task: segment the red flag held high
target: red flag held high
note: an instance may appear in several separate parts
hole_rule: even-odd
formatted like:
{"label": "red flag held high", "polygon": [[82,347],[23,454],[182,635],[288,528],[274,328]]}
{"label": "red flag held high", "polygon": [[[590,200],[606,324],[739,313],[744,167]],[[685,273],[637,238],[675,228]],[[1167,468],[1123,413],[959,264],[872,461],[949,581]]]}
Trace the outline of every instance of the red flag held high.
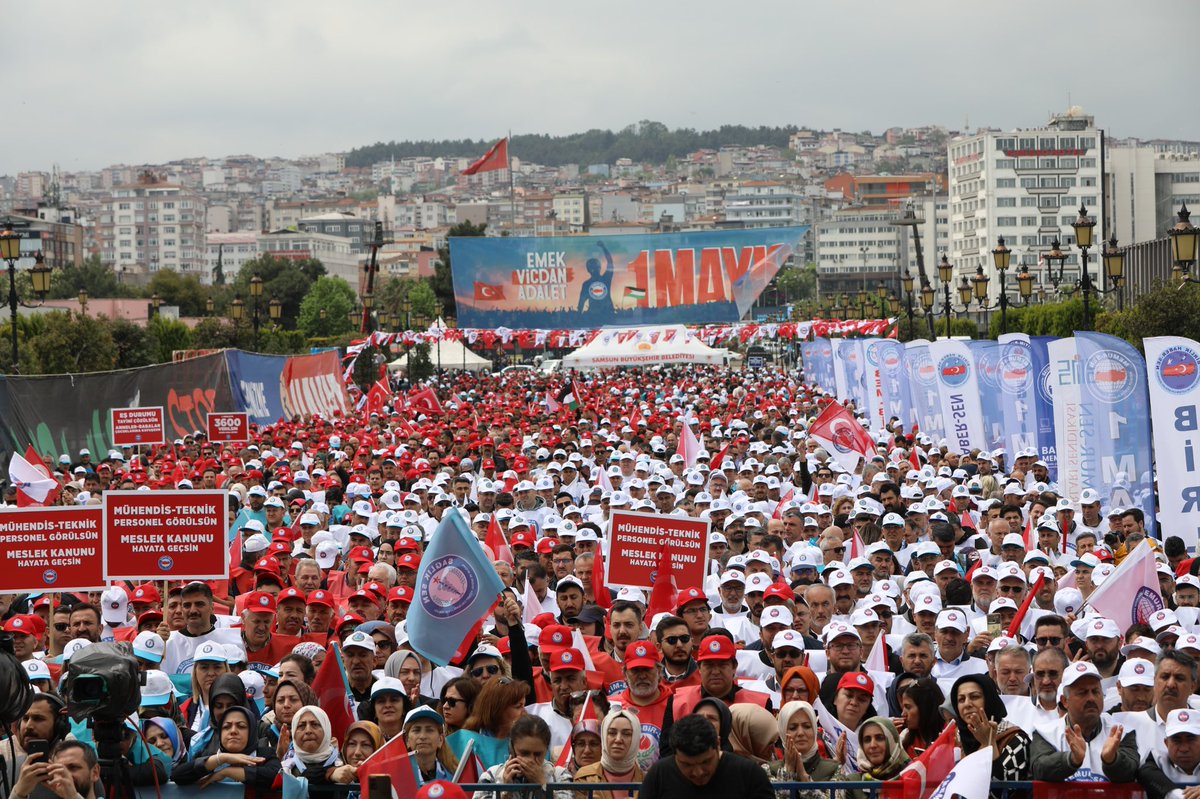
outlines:
{"label": "red flag held high", "polygon": [[339,646],[336,642],[330,644],[325,659],[312,683],[312,687],[318,699],[319,706],[325,710],[329,718],[333,736],[344,741],[347,728],[356,721],[353,709],[353,701]]}
{"label": "red flag held high", "polygon": [[650,595],[648,604],[647,617],[652,618],[659,613],[673,613],[677,593],[677,589],[672,568],[667,558],[665,546],[659,553],[656,566],[655,579]]}
{"label": "red flag held high", "polygon": [[463,170],[462,175],[472,175],[480,173],[509,168],[508,147],[508,138],[503,138],[490,148],[485,155]]}
{"label": "red flag held high", "polygon": [[729,450],[733,442],[729,442],[711,459],[710,466],[710,471],[715,471],[720,469],[721,465]]}
{"label": "red flag held high", "polygon": [[500,526],[497,518],[494,514],[489,523],[484,544],[492,551],[494,557],[511,565],[514,561],[510,547]]}
{"label": "red flag held high", "polygon": [[598,546],[595,551],[595,558],[592,577],[595,604],[606,611],[612,609],[612,599],[605,578],[605,566],[603,553]]}
{"label": "red flag held high", "polygon": [[403,797],[415,796],[417,791],[416,781],[409,753],[404,743],[404,735],[396,735],[359,765],[357,771],[363,796],[369,796],[369,776],[385,775],[390,777],[394,796]]}
{"label": "red flag held high", "polygon": [[377,414],[382,413],[384,407],[391,398],[392,394],[390,387],[385,380],[381,379],[376,381],[371,387],[367,394],[366,410],[368,415],[373,413]]}
{"label": "red flag held high", "polygon": [[434,391],[430,388],[426,388],[408,397],[408,407],[426,412],[437,413],[443,413],[443,408]]}

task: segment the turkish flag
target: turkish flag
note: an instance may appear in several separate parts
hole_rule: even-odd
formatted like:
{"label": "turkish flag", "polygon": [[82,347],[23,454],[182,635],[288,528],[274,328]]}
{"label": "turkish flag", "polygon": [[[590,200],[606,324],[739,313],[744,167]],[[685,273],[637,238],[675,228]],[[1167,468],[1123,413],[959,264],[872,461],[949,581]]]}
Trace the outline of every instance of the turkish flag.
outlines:
{"label": "turkish flag", "polygon": [[386,381],[381,379],[376,381],[368,391],[366,407],[368,415],[375,413],[382,413],[383,407],[392,398],[392,392]]}
{"label": "turkish flag", "polygon": [[443,412],[443,408],[434,391],[430,388],[426,388],[409,397],[408,402],[409,407],[429,412],[438,413]]}
{"label": "turkish flag", "polygon": [[361,796],[369,796],[369,776],[385,775],[391,778],[393,795],[401,797],[415,796],[417,789],[416,780],[411,760],[402,735],[396,735],[371,755],[358,766],[357,772],[360,782]]}
{"label": "turkish flag", "polygon": [[505,300],[504,289],[503,285],[493,285],[476,281],[474,284],[474,299],[477,301],[501,301]]}
{"label": "turkish flag", "polygon": [[330,643],[326,656],[311,686],[319,701],[319,706],[325,710],[329,719],[333,736],[344,741],[346,729],[356,721],[352,696],[341,656],[341,651],[338,643]]}
{"label": "turkish flag", "polygon": [[869,458],[874,454],[875,443],[867,432],[846,407],[838,403],[829,403],[809,427],[809,435],[818,441],[835,460],[848,470],[853,471],[857,465],[860,458]]}
{"label": "turkish flag", "polygon": [[497,517],[492,515],[486,534],[485,544],[492,552],[494,557],[511,565],[514,562],[510,547],[499,524]]}
{"label": "turkish flag", "polygon": [[463,170],[462,175],[473,175],[479,173],[509,168],[508,147],[508,138],[503,138],[490,148],[485,155]]}
{"label": "turkish flag", "polygon": [[605,566],[603,552],[598,546],[595,551],[595,558],[592,579],[595,604],[606,611],[612,609],[612,598],[605,579]]}

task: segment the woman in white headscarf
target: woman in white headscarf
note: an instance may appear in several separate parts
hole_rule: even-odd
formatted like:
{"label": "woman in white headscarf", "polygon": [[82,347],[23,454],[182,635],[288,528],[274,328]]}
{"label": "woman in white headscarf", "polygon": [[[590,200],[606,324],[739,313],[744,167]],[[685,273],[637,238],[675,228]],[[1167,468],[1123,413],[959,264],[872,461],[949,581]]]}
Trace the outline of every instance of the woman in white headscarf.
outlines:
{"label": "woman in white headscarf", "polygon": [[[644,775],[636,762],[642,733],[639,717],[628,708],[609,712],[600,724],[601,750],[601,761],[579,768],[573,780],[578,783],[640,783]],[[591,795],[596,799],[626,799],[637,794],[633,792],[622,790],[598,790]],[[586,794],[578,793],[576,799],[586,799]]]}
{"label": "woman in white headscarf", "polygon": [[324,710],[315,706],[305,706],[295,713],[291,722],[291,747],[282,761],[282,771],[296,777],[303,777],[310,783],[327,783],[333,781],[333,771],[342,764],[338,756],[337,742],[332,736],[330,720]]}
{"label": "woman in white headscarf", "polygon": [[[818,725],[815,711],[810,703],[803,701],[791,701],[784,704],[779,713],[778,724],[779,739],[783,744],[783,758],[769,764],[768,773],[775,782],[822,782],[840,779],[841,767],[837,762],[822,757],[818,747]],[[825,791],[799,792],[800,799],[810,796],[826,796]],[[788,792],[779,791],[781,795]]]}

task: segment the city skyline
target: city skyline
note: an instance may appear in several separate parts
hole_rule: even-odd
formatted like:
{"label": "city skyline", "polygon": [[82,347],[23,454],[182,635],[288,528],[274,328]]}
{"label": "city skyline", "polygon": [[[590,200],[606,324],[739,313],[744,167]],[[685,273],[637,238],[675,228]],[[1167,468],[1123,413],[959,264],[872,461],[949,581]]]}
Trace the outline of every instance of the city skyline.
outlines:
{"label": "city skyline", "polygon": [[710,129],[724,124],[789,125],[880,132],[887,127],[935,124],[954,129],[1037,127],[1071,104],[1082,106],[1113,137],[1194,139],[1200,136],[1200,105],[1178,101],[1188,82],[1163,54],[1172,29],[1200,21],[1200,7],[1182,2],[1161,2],[1132,14],[1114,1],[1078,6],[1025,1],[969,10],[938,0],[859,9],[774,3],[758,4],[742,32],[731,30],[717,3],[691,4],[686,8],[611,3],[602,11],[536,2],[523,3],[519,15],[465,3],[401,9],[382,3],[359,4],[338,16],[312,1],[249,6],[227,2],[191,6],[130,1],[52,15],[44,5],[21,5],[6,11],[8,30],[48,34],[7,37],[7,53],[21,80],[9,89],[8,145],[0,154],[0,175],[57,165],[66,171],[242,153],[290,158],[396,139],[497,138],[511,132],[559,135],[594,128],[618,129],[643,118],[671,126]]}

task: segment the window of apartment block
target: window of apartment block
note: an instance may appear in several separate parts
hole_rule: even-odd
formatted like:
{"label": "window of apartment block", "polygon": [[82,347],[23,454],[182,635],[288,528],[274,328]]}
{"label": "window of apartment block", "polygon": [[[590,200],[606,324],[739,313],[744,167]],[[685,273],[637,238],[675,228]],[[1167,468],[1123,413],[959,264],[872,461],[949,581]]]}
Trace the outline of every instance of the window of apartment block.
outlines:
{"label": "window of apartment block", "polygon": [[998,138],[996,141],[996,149],[999,151],[1004,151],[1016,149],[1016,138]]}
{"label": "window of apartment block", "polygon": [[1016,178],[998,178],[996,181],[996,188],[1016,188]]}
{"label": "window of apartment block", "polygon": [[1077,160],[1073,157],[1064,157],[1059,159],[1059,167],[1065,169],[1074,169],[1077,165]]}
{"label": "window of apartment block", "polygon": [[1077,144],[1075,136],[1064,136],[1059,138],[1059,148],[1065,150],[1076,149]]}
{"label": "window of apartment block", "polygon": [[1020,180],[1020,184],[1022,188],[1036,188],[1038,184],[1038,179],[1035,177],[1022,177]]}
{"label": "window of apartment block", "polygon": [[1016,207],[1016,197],[998,197],[996,203],[997,207]]}
{"label": "window of apartment block", "polygon": [[996,221],[997,227],[1016,227],[1016,217],[1006,216],[999,216]]}
{"label": "window of apartment block", "polygon": [[1027,227],[1036,226],[1038,223],[1038,217],[1034,216],[1023,216],[1021,219],[1021,225]]}
{"label": "window of apartment block", "polygon": [[1019,140],[1019,149],[1024,150],[1031,150],[1036,149],[1036,138],[1032,137],[1021,137]]}
{"label": "window of apartment block", "polygon": [[1038,198],[1035,196],[1023,196],[1020,203],[1021,207],[1036,207],[1038,204]]}
{"label": "window of apartment block", "polygon": [[1045,150],[1050,150],[1057,149],[1057,140],[1053,137],[1042,137],[1039,141],[1039,148]]}
{"label": "window of apartment block", "polygon": [[1088,136],[1086,137],[1080,137],[1079,142],[1079,147],[1086,150],[1094,148],[1096,145],[1096,141],[1095,137]]}
{"label": "window of apartment block", "polygon": [[1096,168],[1096,158],[1079,158],[1079,168],[1084,169],[1088,168],[1092,169]]}
{"label": "window of apartment block", "polygon": [[1037,163],[1037,159],[1033,158],[1020,158],[1018,161],[1018,169],[1032,169],[1036,167]]}
{"label": "window of apartment block", "polygon": [[1010,170],[1014,168],[1014,159],[1008,158],[1001,158],[996,160],[996,168]]}

